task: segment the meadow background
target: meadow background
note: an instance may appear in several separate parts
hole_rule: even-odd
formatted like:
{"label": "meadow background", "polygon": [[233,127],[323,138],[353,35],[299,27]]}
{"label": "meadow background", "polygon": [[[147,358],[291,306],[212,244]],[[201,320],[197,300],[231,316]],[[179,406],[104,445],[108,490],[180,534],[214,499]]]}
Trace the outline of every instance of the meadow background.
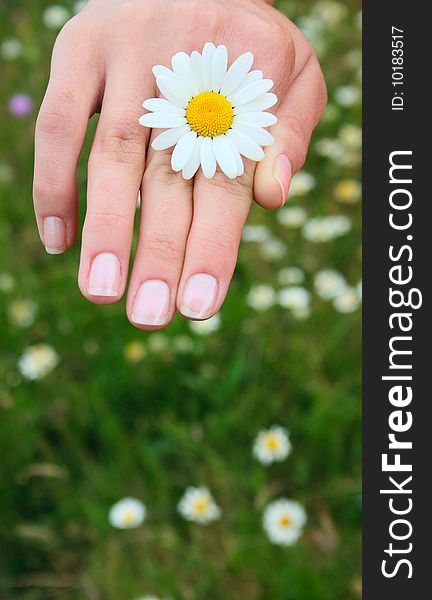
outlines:
{"label": "meadow background", "polygon": [[[329,89],[329,107],[315,134],[304,170],[295,180],[286,209],[269,214],[254,206],[245,234],[233,283],[219,318],[197,327],[178,317],[165,332],[150,334],[134,329],[126,320],[123,304],[101,307],[86,302],[75,285],[80,244],[63,256],[47,256],[36,234],[31,198],[33,124],[48,76],[50,49],[63,19],[79,8],[76,3],[25,0],[0,0],[0,599],[132,600],[149,595],[176,600],[349,600],[361,597],[360,568],[361,519],[360,460],[361,275],[360,150],[361,23],[360,4],[355,0],[281,1],[277,4],[311,39],[321,60]],[[261,525],[262,513],[268,503],[283,496],[301,502],[309,517],[303,535],[296,544],[285,548],[271,543]],[[206,526],[184,521],[177,511],[178,500],[189,485],[207,485],[222,512],[222,518]],[[251,455],[256,434],[275,423],[288,429],[293,450],[285,461],[265,467]],[[109,507],[127,495],[145,503],[148,517],[139,528],[122,532],[108,521]],[[86,162],[93,121],[78,172],[81,199],[85,196]]]}

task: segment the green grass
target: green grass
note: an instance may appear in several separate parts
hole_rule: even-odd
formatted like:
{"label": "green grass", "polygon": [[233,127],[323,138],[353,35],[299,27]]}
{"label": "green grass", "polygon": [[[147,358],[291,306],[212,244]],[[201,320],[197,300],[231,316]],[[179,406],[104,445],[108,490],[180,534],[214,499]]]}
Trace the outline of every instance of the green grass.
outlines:
{"label": "green grass", "polygon": [[[338,2],[347,10],[338,26],[328,25],[318,41],[332,108],[314,136],[306,169],[318,182],[307,196],[290,200],[290,204],[304,207],[309,215],[344,214],[353,221],[350,233],[325,244],[308,243],[297,230],[287,230],[278,223],[276,215],[254,208],[249,222],[265,224],[288,247],[286,256],[273,262],[263,258],[258,243],[243,243],[233,283],[221,313],[221,329],[207,336],[198,336],[181,317],[161,334],[142,333],[128,324],[123,303],[108,307],[93,306],[82,297],[76,285],[79,244],[64,256],[48,257],[37,237],[31,203],[33,117],[15,120],[7,114],[7,99],[16,92],[27,92],[39,103],[45,87],[54,33],[44,27],[41,16],[47,2],[3,1],[0,10],[0,41],[15,36],[23,42],[23,55],[9,62],[0,57],[0,283],[0,350],[0,598],[27,600],[130,600],[150,593],[182,600],[348,600],[360,597],[360,372],[361,346],[360,311],[342,315],[314,293],[313,275],[322,268],[335,268],[354,286],[360,278],[360,204],[338,204],[333,191],[336,183],[346,178],[360,179],[358,159],[348,164],[319,155],[314,144],[324,138],[335,139],[345,123],[360,124],[360,105],[339,106],[334,91],[342,85],[359,85],[355,53],[360,45],[356,2]],[[267,283],[278,289],[277,275],[281,268],[296,265],[305,271],[304,287],[312,293],[310,317],[298,321],[282,306],[258,313],[245,301],[252,284]],[[302,502],[309,516],[303,538],[289,549],[271,545],[261,527],[261,512],[270,500],[283,496]],[[175,506],[187,485],[208,485],[224,514],[220,522],[204,527],[182,521]],[[276,422],[289,429],[294,450],[285,462],[265,468],[252,458],[251,449],[256,432]],[[16,364],[26,347],[39,343],[50,344],[61,358],[58,366],[44,378],[33,383],[22,377]],[[124,496],[133,496],[145,502],[149,516],[140,528],[126,532],[113,529],[106,518],[111,505]],[[19,327],[11,316],[15,300],[31,299],[38,305],[37,317],[29,327]],[[307,14],[317,3],[284,1],[279,5],[293,20]],[[85,189],[87,144],[78,172],[81,198]],[[143,344],[144,356],[137,362],[130,361],[130,343]],[[184,336],[192,341],[190,351],[178,351]],[[5,274],[13,278],[13,289],[7,289]]]}

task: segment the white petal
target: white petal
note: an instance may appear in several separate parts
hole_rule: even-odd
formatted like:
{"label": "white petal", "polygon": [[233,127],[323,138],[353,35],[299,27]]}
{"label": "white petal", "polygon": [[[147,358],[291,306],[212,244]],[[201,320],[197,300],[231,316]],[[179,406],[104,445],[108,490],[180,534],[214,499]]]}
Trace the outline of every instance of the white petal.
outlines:
{"label": "white petal", "polygon": [[213,151],[218,164],[226,176],[231,179],[235,179],[237,175],[237,162],[229,144],[226,140],[226,135],[220,135],[213,138]]}
{"label": "white petal", "polygon": [[205,137],[201,145],[201,164],[204,176],[208,179],[213,178],[215,174],[217,165],[213,150],[212,138],[208,137]]}
{"label": "white petal", "polygon": [[159,77],[157,80],[157,84],[161,92],[167,99],[184,108],[186,107],[190,99],[187,94],[177,80],[177,78],[173,73],[171,77]]}
{"label": "white petal", "polygon": [[167,112],[174,113],[181,116],[185,116],[185,110],[178,106],[173,104],[168,100],[160,98],[147,99],[143,104],[143,107],[150,111],[155,112]]}
{"label": "white petal", "polygon": [[243,113],[234,117],[234,123],[237,123],[252,126],[264,127],[268,127],[273,125],[277,123],[277,118],[274,114],[266,112],[258,111],[253,111],[255,112]]}
{"label": "white petal", "polygon": [[213,43],[209,42],[204,45],[202,53],[202,62],[205,76],[204,77],[203,85],[204,85],[203,91],[207,91],[210,89],[211,77],[211,67],[214,54],[216,50],[216,46]]}
{"label": "white petal", "polygon": [[173,73],[170,69],[162,65],[155,65],[152,69],[152,71],[156,79],[162,76],[168,76]]}
{"label": "white petal", "polygon": [[191,55],[191,66],[193,74],[195,84],[200,92],[207,91],[207,81],[208,75],[204,65],[203,58],[199,52],[193,51]]}
{"label": "white petal", "polygon": [[256,142],[245,135],[237,131],[231,129],[226,134],[231,140],[234,144],[239,152],[244,156],[249,159],[255,161],[261,161],[264,157],[264,152],[260,146]]}
{"label": "white petal", "polygon": [[269,91],[274,85],[272,80],[268,79],[264,79],[262,80],[253,82],[244,86],[240,86],[238,90],[232,95],[228,98],[233,106],[239,106],[243,104],[250,103],[261,95]]}
{"label": "white petal", "polygon": [[187,124],[180,127],[172,128],[162,133],[157,137],[153,141],[151,145],[154,150],[164,150],[169,148],[175,145],[184,134],[191,130],[188,124]]}
{"label": "white petal", "polygon": [[180,116],[173,113],[163,112],[165,113],[149,113],[144,115],[139,119],[139,123],[144,126],[154,128],[164,128],[179,127],[183,125],[187,122],[185,117]]}
{"label": "white petal", "polygon": [[178,52],[172,59],[172,66],[175,73],[177,75],[187,88],[188,96],[189,94],[191,98],[199,93],[198,88],[195,83],[195,80],[191,65],[191,60],[189,56],[184,52]]}
{"label": "white petal", "polygon": [[211,91],[219,92],[223,81],[227,71],[228,56],[226,47],[223,44],[217,47],[215,52],[213,56],[211,68]]}
{"label": "white petal", "polygon": [[235,60],[228,70],[224,78],[221,88],[221,94],[226,96],[232,93],[245,79],[253,63],[254,57],[251,52],[247,52]]}
{"label": "white petal", "polygon": [[225,137],[227,142],[230,146],[236,161],[237,167],[237,176],[242,176],[244,173],[244,164],[240,154],[237,148],[234,144],[232,140],[226,135]]}
{"label": "white petal", "polygon": [[272,93],[263,94],[257,98],[255,100],[234,108],[234,114],[236,115],[249,112],[262,111],[266,110],[270,108],[276,104],[278,100],[276,95]]}
{"label": "white petal", "polygon": [[237,125],[233,125],[233,131],[239,132],[243,134],[254,141],[261,146],[270,146],[274,144],[274,137],[267,131],[259,127],[249,126],[244,125],[240,124],[235,124]]}
{"label": "white petal", "polygon": [[186,165],[191,157],[197,140],[197,135],[195,131],[190,131],[183,135],[178,142],[173,152],[171,159],[171,165],[173,170],[177,172],[182,170]]}
{"label": "white petal", "polygon": [[189,180],[193,178],[200,166],[201,162],[201,148],[203,137],[199,136],[197,140],[191,157],[188,162],[184,168],[182,173],[185,180]]}

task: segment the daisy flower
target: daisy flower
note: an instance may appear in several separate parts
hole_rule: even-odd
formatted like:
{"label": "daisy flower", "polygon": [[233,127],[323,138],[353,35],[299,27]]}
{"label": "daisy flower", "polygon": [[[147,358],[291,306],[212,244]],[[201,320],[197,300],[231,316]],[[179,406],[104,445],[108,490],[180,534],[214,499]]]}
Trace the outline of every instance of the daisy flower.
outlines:
{"label": "daisy flower", "polygon": [[263,128],[276,124],[277,119],[274,115],[265,111],[276,104],[277,96],[269,92],[273,85],[271,79],[264,79],[261,70],[250,71],[254,58],[253,54],[249,52],[238,57],[228,69],[227,47],[206,43],[201,54],[195,50],[191,55],[179,51],[172,59],[172,70],[158,64],[152,69],[162,98],[147,99],[142,106],[150,112],[140,118],[139,123],[145,127],[167,129],[151,143],[154,150],[164,150],[175,146],[171,160],[172,170],[182,173],[185,180],[192,179],[201,165],[204,176],[209,179],[214,177],[218,165],[222,172],[232,180],[244,173],[243,156],[254,161],[261,161],[264,157],[263,147],[274,144],[274,137]]}
{"label": "daisy flower", "polygon": [[287,430],[281,426],[273,425],[270,429],[266,430],[260,431],[255,439],[253,447],[253,454],[256,459],[264,465],[269,465],[274,462],[281,462],[288,456],[291,451],[291,443],[290,443]]}
{"label": "daisy flower", "polygon": [[139,527],[143,522],[146,516],[146,508],[142,502],[133,498],[124,498],[112,506],[109,512],[109,521],[112,526],[119,529],[130,529]]}
{"label": "daisy flower", "polygon": [[33,380],[37,380],[41,379],[50,373],[57,365],[59,361],[59,357],[55,350],[50,346],[46,344],[38,344],[27,347],[18,362],[18,367],[21,373],[26,379]]}
{"label": "daisy flower", "polygon": [[260,284],[258,285],[254,285],[250,290],[247,297],[247,302],[251,307],[257,311],[263,311],[267,310],[272,307],[275,303],[276,299],[276,293],[272,286],[265,284]]}
{"label": "daisy flower", "polygon": [[269,539],[273,544],[286,546],[294,544],[300,537],[307,519],[305,510],[299,503],[291,500],[283,499],[279,499],[269,504],[265,510],[263,516],[263,527],[267,534]]}
{"label": "daisy flower", "polygon": [[220,518],[221,514],[221,509],[217,506],[208,489],[204,487],[188,487],[185,492],[178,505],[178,512],[187,520],[202,524],[206,524],[211,522]]}

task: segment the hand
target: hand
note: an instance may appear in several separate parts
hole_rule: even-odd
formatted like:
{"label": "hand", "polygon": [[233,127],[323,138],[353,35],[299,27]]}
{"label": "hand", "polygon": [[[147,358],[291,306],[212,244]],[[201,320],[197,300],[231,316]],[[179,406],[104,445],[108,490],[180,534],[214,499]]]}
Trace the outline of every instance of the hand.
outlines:
{"label": "hand", "polygon": [[[51,77],[36,125],[34,202],[40,236],[49,253],[62,253],[74,243],[77,227],[77,199],[76,168],[90,116],[101,112],[88,164],[87,212],[83,232],[78,284],[85,297],[96,304],[116,303],[122,296],[126,287],[137,196],[141,188],[140,233],[127,296],[127,314],[133,324],[143,329],[156,329],[169,324],[177,309],[187,318],[206,319],[216,313],[224,301],[235,266],[242,230],[253,199],[267,209],[283,206],[292,176],[304,163],[311,134],[321,116],[326,102],[326,88],[319,64],[308,41],[289,20],[263,0],[91,0],[60,32],[53,51]],[[254,66],[275,82],[277,124],[270,130],[276,140],[261,163],[247,163],[244,176],[231,182],[219,171],[213,180],[206,180],[200,172],[189,182],[171,171],[169,151],[153,152],[149,144],[150,131],[137,124],[144,100],[155,96],[155,82],[151,69],[154,64],[168,64],[175,52],[200,50],[206,41],[227,45],[231,61],[248,50],[255,54]]]}

